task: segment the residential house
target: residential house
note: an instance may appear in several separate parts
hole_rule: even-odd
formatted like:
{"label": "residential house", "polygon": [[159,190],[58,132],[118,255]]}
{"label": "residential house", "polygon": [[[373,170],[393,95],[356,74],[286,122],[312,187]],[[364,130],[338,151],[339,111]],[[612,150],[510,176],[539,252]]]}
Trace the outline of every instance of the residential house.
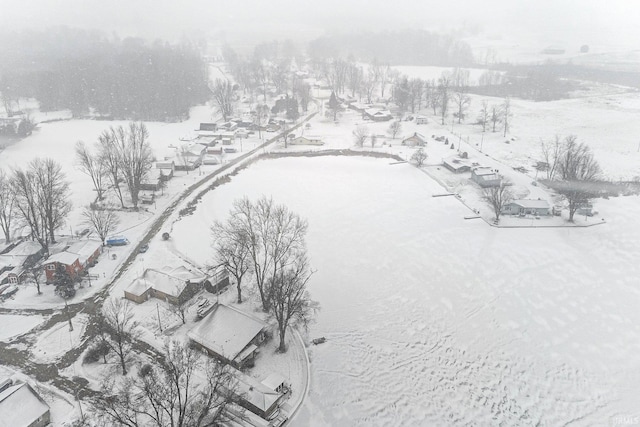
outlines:
{"label": "residential house", "polygon": [[236,398],[238,404],[244,408],[266,420],[272,418],[287,395],[281,391],[273,390],[269,385],[228,366],[226,368],[236,380],[236,387],[232,391]]}
{"label": "residential house", "polygon": [[522,199],[518,200],[515,200],[505,205],[502,210],[502,214],[523,216],[527,215],[544,216],[550,215],[551,211],[551,208],[549,204],[546,200],[538,199],[535,200],[531,199]]}
{"label": "residential house", "polygon": [[44,250],[38,242],[30,241],[25,241],[19,243],[9,251],[0,256],[0,285],[7,283],[16,284],[21,282],[27,272],[28,268],[34,266],[44,256]]}
{"label": "residential house", "polygon": [[191,270],[184,266],[174,267],[167,266],[159,270],[151,268],[145,270],[142,276],[136,279],[124,290],[124,297],[137,303],[143,303],[151,297],[164,300],[172,304],[179,304],[189,299],[196,293],[205,286],[208,281],[207,276],[198,270],[192,269]]}
{"label": "residential house", "polygon": [[96,263],[98,258],[102,251],[102,242],[97,240],[88,239],[75,242],[68,246],[61,252],[56,253],[50,256],[44,261],[43,265],[45,272],[47,283],[52,283],[55,278],[55,272],[58,265],[63,265],[66,270],[72,279],[76,279],[85,271]]}
{"label": "residential house", "polygon": [[259,345],[267,338],[267,324],[260,320],[235,308],[221,304],[217,304],[212,311],[199,322],[197,326],[188,332],[188,336],[193,343],[207,353],[227,364],[239,369],[253,361]]}
{"label": "residential house", "polygon": [[494,187],[500,186],[502,179],[500,175],[493,169],[489,167],[483,167],[480,166],[471,168],[471,179],[483,188]]}
{"label": "residential house", "polygon": [[427,143],[427,139],[422,135],[416,132],[411,136],[409,137],[404,139],[401,144],[403,145],[410,146],[425,146]]}
{"label": "residential house", "polygon": [[470,171],[473,166],[477,166],[477,163],[472,163],[469,159],[463,158],[457,155],[451,157],[443,159],[443,166],[449,170],[455,173],[461,173],[465,172]]}
{"label": "residential house", "polygon": [[193,143],[182,146],[176,156],[175,170],[193,170],[199,167],[202,163],[204,157],[207,152],[207,145],[197,143]]}
{"label": "residential house", "polygon": [[287,143],[290,145],[314,145],[318,146],[320,145],[324,145],[324,143],[320,138],[316,137],[310,137],[301,136],[294,138]]}
{"label": "residential house", "polygon": [[393,118],[391,112],[387,110],[381,110],[372,108],[364,110],[364,117],[369,119],[373,121],[388,121]]}
{"label": "residential house", "polygon": [[415,122],[417,125],[428,124],[428,118],[425,116],[419,115],[415,117]]}
{"label": "residential house", "polygon": [[0,392],[0,426],[5,427],[43,427],[50,424],[50,409],[48,405],[30,385],[26,383],[19,383],[8,387]]}

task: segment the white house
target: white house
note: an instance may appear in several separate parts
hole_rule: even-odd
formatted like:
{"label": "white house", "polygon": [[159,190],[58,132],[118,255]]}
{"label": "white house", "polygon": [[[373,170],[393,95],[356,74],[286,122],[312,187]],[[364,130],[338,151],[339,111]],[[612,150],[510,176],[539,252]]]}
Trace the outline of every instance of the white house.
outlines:
{"label": "white house", "polygon": [[0,426],[5,427],[43,427],[50,424],[50,409],[48,405],[38,394],[32,387],[25,383],[20,383],[5,388],[0,394]]}
{"label": "white house", "polygon": [[471,170],[471,179],[483,188],[500,186],[502,180],[500,176],[495,170],[489,167],[482,167],[473,167]]}
{"label": "white house", "polygon": [[546,200],[538,199],[535,200],[531,199],[522,199],[518,200],[515,200],[505,205],[502,210],[502,214],[513,215],[520,215],[522,216],[527,215],[546,216],[551,214],[551,208],[549,204]]}

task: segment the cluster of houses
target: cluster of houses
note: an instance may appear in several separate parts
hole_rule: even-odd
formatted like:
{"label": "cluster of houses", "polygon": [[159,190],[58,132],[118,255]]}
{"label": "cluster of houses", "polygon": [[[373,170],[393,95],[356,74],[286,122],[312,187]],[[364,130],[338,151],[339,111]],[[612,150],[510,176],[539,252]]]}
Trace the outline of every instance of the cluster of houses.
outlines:
{"label": "cluster of houses", "polygon": [[[256,317],[230,306],[215,302],[207,307],[204,313],[198,312],[201,319],[188,333],[188,338],[195,347],[227,366],[237,380],[237,391],[238,403],[246,409],[265,420],[271,419],[278,410],[286,396],[288,391],[284,378],[277,374],[271,374],[261,382],[243,373],[239,370],[252,366],[260,346],[273,334],[273,327]],[[161,299],[171,304],[181,304],[189,300],[202,289],[216,294],[229,285],[229,275],[223,268],[209,276],[194,268],[182,265],[174,267],[167,266],[160,269],[147,269],[124,290],[124,297],[139,304],[151,298]]]}
{"label": "cluster of houses", "polygon": [[32,269],[43,269],[46,277],[46,283],[52,283],[55,279],[55,272],[59,265],[63,266],[72,279],[78,279],[82,277],[90,266],[95,265],[102,250],[102,241],[91,239],[82,239],[57,243],[49,246],[49,256],[45,259],[45,251],[39,243],[32,241],[21,241],[6,247],[0,253],[0,285],[11,284],[20,284],[30,275]]}

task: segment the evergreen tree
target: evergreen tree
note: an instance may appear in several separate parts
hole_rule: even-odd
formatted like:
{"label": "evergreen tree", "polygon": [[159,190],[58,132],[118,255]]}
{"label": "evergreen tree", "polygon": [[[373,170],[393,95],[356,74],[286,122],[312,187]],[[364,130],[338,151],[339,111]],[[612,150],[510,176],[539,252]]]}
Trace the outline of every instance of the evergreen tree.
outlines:
{"label": "evergreen tree", "polygon": [[334,91],[332,91],[329,101],[328,105],[329,109],[333,112],[333,120],[335,121],[337,117],[337,114],[340,109],[340,105],[339,101],[338,101]]}
{"label": "evergreen tree", "polygon": [[56,266],[54,277],[55,293],[62,298],[66,300],[75,296],[76,291],[74,281],[64,265],[59,263]]}

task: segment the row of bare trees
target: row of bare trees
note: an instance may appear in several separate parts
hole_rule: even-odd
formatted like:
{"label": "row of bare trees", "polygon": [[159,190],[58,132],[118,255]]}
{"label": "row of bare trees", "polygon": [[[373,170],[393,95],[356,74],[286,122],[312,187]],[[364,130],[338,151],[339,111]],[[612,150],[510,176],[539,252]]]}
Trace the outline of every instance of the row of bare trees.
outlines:
{"label": "row of bare trees", "polygon": [[315,308],[305,287],[313,273],[310,267],[304,240],[308,225],[306,221],[283,205],[276,204],[272,199],[263,197],[254,202],[246,198],[236,200],[226,221],[216,221],[211,228],[216,265],[224,266],[234,278],[237,286],[238,302],[242,302],[242,288],[248,275],[253,279],[261,300],[263,310],[272,314],[278,324],[280,342],[279,351],[286,352],[285,337],[288,326],[295,324],[307,325]]}
{"label": "row of bare trees", "polygon": [[149,141],[149,134],[145,124],[141,122],[132,122],[127,126],[110,127],[99,136],[93,150],[81,141],[76,144],[76,163],[82,172],[91,178],[98,200],[102,200],[108,191],[116,195],[123,209],[126,206],[122,186],[128,191],[133,207],[137,208],[142,184],[151,169],[154,158]]}
{"label": "row of bare trees", "polygon": [[0,227],[7,242],[11,241],[11,232],[17,225],[28,227],[31,237],[42,245],[46,253],[50,244],[55,242],[55,233],[63,226],[72,206],[69,199],[70,193],[70,187],[60,164],[49,158],[35,158],[24,168],[16,168],[9,174],[0,170]]}

